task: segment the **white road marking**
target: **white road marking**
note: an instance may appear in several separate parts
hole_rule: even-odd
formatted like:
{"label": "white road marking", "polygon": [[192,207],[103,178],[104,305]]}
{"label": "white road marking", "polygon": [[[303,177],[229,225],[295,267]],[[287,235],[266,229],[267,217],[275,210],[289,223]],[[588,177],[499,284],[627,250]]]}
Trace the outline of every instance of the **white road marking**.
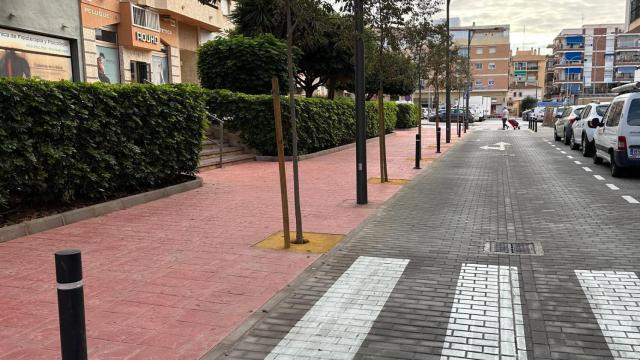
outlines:
{"label": "white road marking", "polygon": [[578,165],[579,165],[583,164],[581,162],[576,160],[576,161],[573,162]]}
{"label": "white road marking", "polygon": [[492,145],[496,145],[498,147],[493,147],[488,145],[481,147],[481,149],[488,150],[496,150],[505,151],[506,147],[506,146],[510,146],[511,144],[504,142],[500,142]]}
{"label": "white road marking", "polygon": [[567,158],[572,159],[575,157],[568,155]]}
{"label": "white road marking", "polygon": [[594,176],[597,180],[604,181],[605,179],[605,178],[599,175],[594,175]]}
{"label": "white road marking", "polygon": [[408,259],[381,258],[360,256],[342,275],[278,344],[265,359],[269,360],[289,358],[322,359],[352,359],[362,344],[408,263]]}
{"label": "white road marking", "polygon": [[630,359],[640,359],[640,300],[638,296],[640,292],[640,281],[634,272],[606,271],[574,270],[584,292],[612,355],[615,360]]}
{"label": "white road marking", "polygon": [[489,357],[497,359],[500,354],[503,358],[527,360],[525,336],[517,268],[506,266],[463,264],[457,283],[455,295],[442,352],[440,360],[465,359],[476,359],[485,358],[487,354],[497,354]]}
{"label": "white road marking", "polygon": [[555,148],[558,150],[562,152],[562,149],[560,148]]}
{"label": "white road marking", "polygon": [[622,196],[626,201],[632,204],[639,204],[640,202],[631,196]]}
{"label": "white road marking", "polygon": [[566,152],[565,151],[561,151],[562,154],[566,154]]}
{"label": "white road marking", "polygon": [[606,186],[612,190],[619,190],[619,188],[613,184],[606,184]]}
{"label": "white road marking", "polygon": [[592,170],[588,167],[583,167],[583,169],[587,172],[592,172]]}

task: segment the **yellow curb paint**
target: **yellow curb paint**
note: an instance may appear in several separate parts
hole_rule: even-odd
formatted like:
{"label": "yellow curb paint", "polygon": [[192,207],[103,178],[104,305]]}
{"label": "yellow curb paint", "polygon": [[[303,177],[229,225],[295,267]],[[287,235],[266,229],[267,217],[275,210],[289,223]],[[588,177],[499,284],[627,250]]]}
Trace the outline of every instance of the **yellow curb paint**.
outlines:
{"label": "yellow curb paint", "polygon": [[369,178],[368,180],[368,184],[372,184],[393,185],[404,185],[408,184],[411,180],[401,179],[389,179],[389,181],[384,183],[382,183],[380,178]]}
{"label": "yellow curb paint", "polygon": [[[304,232],[302,237],[309,242],[299,245],[293,243],[296,236],[296,232],[291,232],[292,243],[290,248],[285,251],[304,253],[313,253],[318,254],[325,253],[332,249],[337,244],[344,239],[345,235],[335,234],[314,233]],[[261,249],[274,250],[284,250],[284,233],[281,231],[271,235],[265,239],[256,244],[254,246]]]}

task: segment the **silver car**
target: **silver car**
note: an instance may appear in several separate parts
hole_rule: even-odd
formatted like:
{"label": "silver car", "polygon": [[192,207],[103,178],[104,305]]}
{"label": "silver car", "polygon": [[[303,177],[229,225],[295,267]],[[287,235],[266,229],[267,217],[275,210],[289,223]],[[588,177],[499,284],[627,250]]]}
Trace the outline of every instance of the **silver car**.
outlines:
{"label": "silver car", "polygon": [[554,140],[557,141],[564,139],[564,144],[569,146],[570,142],[571,136],[573,132],[571,127],[574,122],[578,120],[582,111],[586,107],[583,105],[575,105],[567,107],[565,111],[560,118],[557,119],[554,125]]}

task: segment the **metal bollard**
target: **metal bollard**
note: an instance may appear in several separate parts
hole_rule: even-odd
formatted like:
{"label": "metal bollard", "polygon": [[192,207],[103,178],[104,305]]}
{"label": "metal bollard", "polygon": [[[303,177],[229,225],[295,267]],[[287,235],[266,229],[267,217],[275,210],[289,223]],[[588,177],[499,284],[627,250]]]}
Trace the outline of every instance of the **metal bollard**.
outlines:
{"label": "metal bollard", "polygon": [[421,151],[421,136],[420,134],[416,134],[416,148],[415,153],[416,151],[415,158],[415,165],[414,169],[420,169]]}
{"label": "metal bollard", "polygon": [[80,250],[70,249],[56,252],[55,257],[59,317],[62,360],[87,360],[87,345],[86,336],[82,271],[81,255]]}
{"label": "metal bollard", "polygon": [[537,132],[538,132],[538,128],[537,121],[535,121],[534,124],[534,131]]}
{"label": "metal bollard", "polygon": [[441,129],[442,128],[438,127],[436,129],[436,153],[441,153]]}

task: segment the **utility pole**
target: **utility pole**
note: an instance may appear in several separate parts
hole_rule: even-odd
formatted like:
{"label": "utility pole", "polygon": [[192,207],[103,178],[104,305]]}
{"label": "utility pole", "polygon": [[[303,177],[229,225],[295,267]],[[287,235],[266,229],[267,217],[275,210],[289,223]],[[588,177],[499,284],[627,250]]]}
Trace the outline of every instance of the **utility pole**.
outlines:
{"label": "utility pole", "polygon": [[451,77],[450,50],[450,1],[452,0],[447,0],[446,7],[446,27],[447,31],[446,42],[446,113],[445,117],[446,121],[446,143],[450,143],[451,141]]}
{"label": "utility pole", "polygon": [[[472,36],[475,29],[469,29],[468,33],[467,54],[467,85],[465,90],[466,102],[465,118],[464,127],[464,133],[468,130],[469,125],[469,121],[468,117],[469,111],[470,96],[471,88],[471,68],[470,64],[471,50],[471,46]],[[475,21],[472,26],[475,27]]]}
{"label": "utility pole", "polygon": [[356,33],[355,62],[355,104],[356,126],[356,164],[357,186],[357,204],[363,205],[368,203],[367,184],[366,140],[365,98],[365,79],[364,64],[365,60],[363,34],[364,12],[363,0],[354,0],[354,7],[355,23]]}

